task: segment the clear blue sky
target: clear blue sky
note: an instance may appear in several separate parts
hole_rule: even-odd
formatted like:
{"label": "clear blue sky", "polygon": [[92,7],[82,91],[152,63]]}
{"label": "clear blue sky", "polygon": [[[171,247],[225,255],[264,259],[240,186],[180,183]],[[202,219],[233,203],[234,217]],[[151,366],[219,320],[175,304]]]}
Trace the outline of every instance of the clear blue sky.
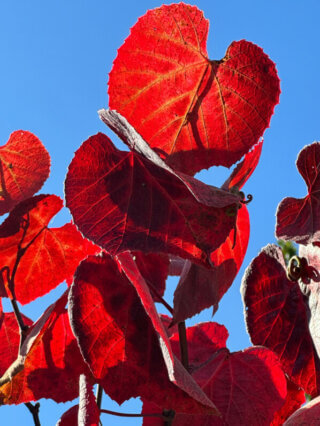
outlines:
{"label": "clear blue sky", "polygon": [[[68,0],[45,1],[1,0],[0,8],[0,145],[5,144],[11,132],[18,129],[29,130],[36,134],[46,146],[52,158],[52,174],[41,192],[63,195],[63,183],[67,167],[79,145],[91,135],[101,131],[111,134],[99,120],[96,110],[107,106],[107,79],[117,50],[129,33],[129,29],[146,10],[171,2],[152,1]],[[248,252],[242,269],[232,288],[222,301],[215,320],[226,325],[230,333],[229,346],[230,350],[239,350],[250,345],[244,326],[239,286],[244,269],[264,245],[274,241],[275,213],[278,203],[286,196],[304,197],[306,191],[304,183],[296,171],[295,162],[298,153],[302,147],[320,138],[319,111],[320,87],[320,40],[319,31],[320,3],[315,0],[288,0],[238,1],[195,0],[191,3],[197,5],[210,21],[208,52],[212,59],[221,59],[232,40],[246,39],[260,45],[276,64],[281,81],[282,94],[269,128],[265,133],[265,141],[260,164],[244,189],[255,197],[249,207],[251,219],[251,233]],[[33,425],[32,419],[24,405],[20,407],[0,407],[0,423],[7,426]],[[41,400],[40,416],[43,426],[53,426],[61,415],[71,404],[57,404]],[[27,307],[23,311],[35,320],[43,310],[62,290],[58,290]],[[218,186],[228,174],[215,168],[199,175],[206,182]],[[104,397],[103,408],[135,412],[139,412],[140,404],[134,401],[119,407]],[[103,425],[140,425],[142,420],[118,419],[102,415]],[[52,224],[58,227],[70,219],[66,209]],[[210,311],[206,311],[199,317],[191,320],[190,324],[211,319]]]}

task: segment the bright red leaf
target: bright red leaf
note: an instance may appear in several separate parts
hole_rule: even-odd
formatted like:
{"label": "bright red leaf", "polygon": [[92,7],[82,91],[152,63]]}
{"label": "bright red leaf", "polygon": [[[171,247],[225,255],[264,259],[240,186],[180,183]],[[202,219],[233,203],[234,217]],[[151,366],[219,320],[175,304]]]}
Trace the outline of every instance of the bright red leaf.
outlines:
{"label": "bright red leaf", "polygon": [[260,47],[244,40],[232,43],[227,50],[225,57],[220,60],[209,60],[206,49],[208,22],[201,11],[194,6],[179,3],[161,7],[147,12],[133,27],[129,36],[118,51],[118,55],[114,62],[109,81],[109,107],[121,112],[149,144],[171,165],[181,171],[191,174],[214,165],[230,166],[241,158],[258,140],[268,126],[275,106],[279,99],[279,81],[274,64]]}
{"label": "bright red leaf", "polygon": [[206,308],[213,306],[214,313],[218,308],[218,303],[231,285],[241,266],[247,249],[250,227],[248,210],[244,204],[238,212],[236,226],[236,242],[234,246],[234,230],[232,230],[224,243],[211,254],[211,261],[214,266],[209,269],[198,265],[192,264],[188,261],[183,271],[174,295],[174,301],[173,324],[177,323],[191,317]]}
{"label": "bright red leaf", "polygon": [[297,426],[301,425],[301,426],[305,425],[310,426],[318,426],[320,421],[320,395],[318,397],[312,400],[308,403],[292,414],[288,419],[282,426]]}
{"label": "bright red leaf", "polygon": [[316,142],[307,146],[300,151],[297,161],[297,166],[298,170],[307,184],[308,190],[307,196],[301,199],[293,198],[289,197],[282,200],[278,207],[277,214],[276,234],[279,239],[294,241],[301,244],[305,244],[320,240],[320,211],[319,207],[320,199],[320,143]]}
{"label": "bright red leaf", "polygon": [[6,145],[0,147],[0,214],[8,213],[18,203],[30,197],[38,191],[49,176],[50,168],[50,157],[46,149],[37,137],[28,131],[19,130],[12,133]]}
{"label": "bright red leaf", "polygon": [[284,370],[292,381],[304,389],[306,393],[315,396],[320,392],[320,366],[319,357],[317,352],[318,342],[313,341],[309,326],[310,318],[310,312],[305,300],[305,296],[296,282],[289,281],[286,275],[286,268],[281,249],[274,245],[269,245],[254,259],[247,269],[242,284],[242,293],[245,306],[246,323],[251,339],[254,344],[268,347],[278,355],[282,363]]}
{"label": "bright red leaf", "polygon": [[[94,376],[102,385],[108,395],[120,403],[131,397],[141,396],[155,401],[162,405],[184,412],[215,412],[215,406],[208,400],[185,370],[183,386],[189,390],[191,397],[169,381],[168,375],[176,376],[176,364],[172,365],[172,371],[168,372],[155,330],[155,323],[154,312],[149,308],[149,317],[141,303],[136,291],[111,257],[105,254],[99,257],[90,257],[81,263],[75,275],[75,280],[71,287],[70,298],[70,314],[72,327],[76,336],[84,358],[89,365]],[[149,292],[149,299],[145,295],[144,303],[154,304]],[[162,335],[164,345],[168,335]],[[144,283],[144,290],[148,292],[148,287]],[[170,352],[167,356],[171,358]],[[208,406],[203,406],[199,402]]]}
{"label": "bright red leaf", "polygon": [[[274,414],[283,404],[286,394],[286,381],[279,362],[275,355],[266,348],[258,347],[249,348],[239,352],[231,353],[224,347],[227,336],[227,332],[225,328],[214,323],[203,323],[187,329],[191,372],[197,382],[217,406],[222,414],[222,418],[205,416],[192,416],[184,414],[176,414],[173,424],[180,426],[188,426],[196,422],[197,426],[223,426],[245,425],[256,426],[269,426]],[[143,413],[162,411],[144,401]],[[145,417],[144,426],[158,425],[159,424]],[[174,335],[170,340],[177,343],[178,337]],[[178,344],[173,345],[174,350],[178,350]]]}
{"label": "bright red leaf", "polygon": [[[169,168],[164,168],[133,152],[124,152],[116,149],[108,137],[100,133],[88,139],[79,149],[70,165],[65,184],[66,202],[78,227],[85,236],[107,250],[112,255],[129,250],[139,250],[147,252],[166,252],[188,258],[203,264],[208,264],[208,255],[224,241],[234,225],[239,198],[226,191],[206,185],[192,178],[187,181],[173,173]],[[198,191],[196,196],[194,190],[196,186]]]}
{"label": "bright red leaf", "polygon": [[301,405],[305,403],[305,395],[304,391],[295,385],[294,383],[287,379],[287,394],[285,403],[278,412],[277,411],[272,422],[269,426],[282,426],[287,418],[294,412],[299,409]]}
{"label": "bright red leaf", "polygon": [[83,360],[70,327],[68,316],[65,306],[67,301],[67,292],[60,299],[48,308],[30,330],[19,352],[19,356],[0,379],[0,404],[18,404],[43,398],[50,398],[57,402],[65,402],[73,399],[79,394],[79,376],[83,373],[90,374]]}
{"label": "bright red leaf", "polygon": [[89,254],[95,253],[100,249],[83,238],[74,225],[70,223],[58,228],[47,228],[52,217],[62,208],[62,200],[54,195],[39,195],[25,201],[16,206],[5,221],[0,226],[0,246],[1,268],[9,267],[11,278],[15,267],[17,267],[14,277],[14,290],[11,286],[6,272],[2,273],[4,280],[0,288],[0,295],[4,297],[11,297],[12,292],[20,303],[25,304],[47,293],[65,280],[70,280],[80,261]]}
{"label": "bright red leaf", "polygon": [[235,187],[241,189],[247,181],[254,171],[259,161],[261,155],[262,149],[263,141],[258,142],[248,154],[246,154],[242,162],[237,165],[230,176],[227,180],[221,188],[228,189]]}

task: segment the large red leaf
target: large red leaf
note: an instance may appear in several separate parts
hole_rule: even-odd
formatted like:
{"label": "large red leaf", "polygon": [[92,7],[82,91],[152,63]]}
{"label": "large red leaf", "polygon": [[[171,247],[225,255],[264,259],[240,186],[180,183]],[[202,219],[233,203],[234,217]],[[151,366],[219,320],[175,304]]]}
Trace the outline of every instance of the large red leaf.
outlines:
{"label": "large red leaf", "polygon": [[63,281],[71,278],[80,261],[89,254],[95,253],[100,249],[83,238],[74,225],[70,223],[58,228],[48,228],[48,224],[52,218],[62,207],[62,200],[54,195],[40,195],[27,200],[15,207],[8,217],[0,227],[0,253],[1,259],[0,268],[8,267],[10,271],[10,277],[14,276],[14,289],[7,280],[7,274],[3,273],[4,281],[0,287],[0,294],[5,297],[11,297],[12,293],[20,303],[25,304],[47,293]]}
{"label": "large red leaf", "polygon": [[291,415],[288,419],[283,425],[286,426],[296,426],[301,425],[301,426],[305,425],[310,426],[318,426],[320,421],[320,396],[312,400],[307,404],[302,407]]}
{"label": "large red leaf", "polygon": [[[159,404],[181,412],[208,413],[215,413],[215,406],[207,399],[187,372],[183,376],[184,381],[181,385],[188,391],[191,397],[169,381],[169,375],[175,377],[177,360],[172,366],[172,371],[168,372],[160,346],[159,339],[154,326],[156,322],[154,313],[150,306],[148,316],[134,288],[112,258],[105,254],[99,257],[90,257],[81,263],[75,275],[75,280],[71,287],[69,310],[73,330],[76,336],[84,358],[89,365],[94,376],[102,385],[107,394],[120,403],[131,397],[141,396],[155,401]],[[153,303],[150,293],[148,298],[144,296],[144,304],[149,303],[151,307]],[[140,294],[144,291],[149,292],[146,284],[140,283]],[[167,336],[162,335],[162,346],[166,344]],[[171,351],[170,345],[164,352]],[[174,357],[169,353],[167,357]]]}
{"label": "large red leaf", "polygon": [[[20,340],[20,334],[18,324],[15,316],[13,312],[5,313],[2,310],[1,300],[0,303],[0,343],[1,341],[0,350],[0,378],[10,365],[14,362],[18,355]],[[28,318],[22,314],[22,318],[26,326],[31,326],[33,322]]]}
{"label": "large red leaf", "polygon": [[[231,353],[224,347],[227,334],[217,323],[203,323],[187,329],[191,373],[197,382],[217,406],[222,414],[222,418],[199,415],[196,419],[197,426],[232,426],[236,425],[269,426],[275,412],[283,405],[286,394],[286,381],[279,362],[275,355],[266,348],[258,347],[252,347],[240,352]],[[179,426],[188,426],[194,423],[195,417],[178,413],[175,417],[173,424]],[[161,412],[161,409],[144,402],[143,412]],[[143,425],[148,426],[161,424],[145,418]],[[169,339],[177,342],[178,337],[174,335]],[[173,346],[174,350],[178,350],[177,345]]]}
{"label": "large red leaf", "polygon": [[237,207],[240,198],[226,191],[206,185],[192,178],[186,179],[177,175],[167,167],[163,167],[134,152],[124,152],[116,149],[108,137],[100,133],[88,139],[79,149],[70,165],[65,184],[66,202],[78,227],[85,236],[104,248],[112,255],[129,250],[139,250],[147,252],[166,252],[188,258],[203,264],[209,264],[208,255],[224,241],[235,223]]}
{"label": "large red leaf", "polygon": [[127,118],[152,148],[156,149],[169,164],[181,171],[191,174],[214,165],[223,165],[228,167],[238,160],[256,143],[268,126],[275,106],[279,99],[279,81],[274,64],[260,47],[244,40],[232,43],[227,50],[225,57],[220,60],[209,60],[206,50],[206,42],[208,30],[208,22],[196,7],[180,3],[161,7],[147,12],[133,27],[129,36],[118,51],[109,79],[109,105]]}
{"label": "large red leaf", "polygon": [[285,371],[293,382],[304,389],[309,394],[315,397],[320,391],[320,363],[315,344],[309,331],[310,312],[298,283],[289,281],[286,275],[286,268],[281,249],[273,245],[269,245],[254,259],[247,269],[242,284],[242,293],[245,306],[246,323],[253,344],[267,346],[278,355]]}
{"label": "large red leaf", "polygon": [[250,229],[249,216],[246,206],[242,206],[238,213],[236,225],[236,241],[234,246],[234,230],[232,230],[224,243],[211,254],[211,261],[214,266],[210,269],[197,265],[187,261],[174,295],[174,301],[173,324],[184,320],[191,317],[206,308],[213,306],[214,313],[218,308],[218,304],[233,282],[241,266],[246,252],[249,239],[249,233]]}
{"label": "large red leaf", "polygon": [[65,306],[67,301],[67,292],[56,302],[50,306],[30,330],[19,352],[19,356],[0,379],[0,403],[5,404],[17,404],[43,398],[50,398],[58,402],[65,402],[73,399],[79,394],[79,376],[83,373],[90,374],[83,360],[70,327],[68,316]]}
{"label": "large red leaf", "polygon": [[20,130],[12,133],[6,145],[0,147],[0,215],[8,212],[17,204],[21,201],[30,197],[38,191],[49,176],[50,168],[50,157],[47,151],[38,138],[30,132]]}
{"label": "large red leaf", "polygon": [[305,244],[320,240],[320,211],[319,207],[320,199],[320,143],[316,142],[307,146],[300,151],[297,161],[297,166],[298,170],[307,184],[308,190],[307,196],[301,199],[293,198],[289,197],[282,200],[278,207],[277,214],[276,234],[279,239],[296,241],[298,243]]}

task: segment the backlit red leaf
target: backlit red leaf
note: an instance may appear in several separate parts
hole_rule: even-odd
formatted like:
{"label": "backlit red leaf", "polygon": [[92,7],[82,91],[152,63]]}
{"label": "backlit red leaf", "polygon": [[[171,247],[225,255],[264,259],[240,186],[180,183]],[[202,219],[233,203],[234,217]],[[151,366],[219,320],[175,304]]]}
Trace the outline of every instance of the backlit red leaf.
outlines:
{"label": "backlit red leaf", "polygon": [[20,303],[25,304],[45,294],[67,278],[69,281],[80,261],[89,254],[96,253],[99,249],[91,243],[83,238],[74,225],[70,223],[58,228],[47,228],[52,217],[62,208],[62,200],[54,195],[40,195],[27,200],[15,207],[8,217],[0,227],[0,253],[0,268],[9,267],[11,277],[15,267],[14,282],[14,290],[9,283],[7,273],[3,272],[4,285],[0,286],[0,294],[5,297],[11,297],[12,292]]}
{"label": "backlit red leaf", "polygon": [[[224,241],[232,228],[236,218],[237,205],[239,198],[226,191],[206,185],[192,178],[187,181],[173,173],[169,168],[164,168],[133,152],[124,152],[116,149],[108,137],[102,134],[96,134],[81,145],[70,165],[65,184],[66,202],[78,227],[85,236],[107,250],[112,255],[129,250],[139,250],[147,252],[166,252],[188,258],[203,264],[208,264],[208,255]],[[193,192],[197,185],[197,193]]]}
{"label": "backlit red leaf", "polygon": [[[225,347],[226,333],[217,323],[205,323],[187,329],[191,371],[193,376],[197,382],[217,406],[222,414],[222,418],[200,415],[196,417],[184,414],[176,414],[173,424],[180,426],[187,426],[194,424],[201,426],[232,426],[236,425],[269,426],[275,412],[283,405],[286,394],[286,381],[277,357],[268,349],[260,347],[252,347],[239,352],[230,353]],[[160,408],[144,403],[143,412],[162,412]],[[144,426],[159,425],[147,418],[143,421]],[[177,336],[172,336],[171,340],[177,341]]]}
{"label": "backlit red leaf", "polygon": [[278,207],[277,214],[276,234],[279,239],[296,241],[298,243],[305,244],[320,240],[320,211],[319,207],[320,199],[320,143],[316,142],[302,149],[298,156],[297,163],[298,170],[307,184],[308,192],[307,196],[301,199],[293,198],[289,197],[282,200]]}
{"label": "backlit red leaf", "polygon": [[269,245],[254,259],[247,269],[242,284],[242,293],[245,306],[245,312],[247,327],[253,344],[267,346],[278,355],[282,363],[284,370],[292,381],[304,389],[306,393],[315,396],[320,392],[320,365],[316,342],[313,341],[309,328],[310,312],[304,296],[296,282],[289,281],[286,275],[286,268],[280,247]]}
{"label": "backlit red leaf", "polygon": [[114,62],[109,81],[109,107],[121,112],[150,145],[171,165],[184,173],[193,174],[202,169],[215,165],[229,166],[240,159],[258,140],[268,126],[275,106],[279,99],[279,81],[274,64],[260,47],[244,40],[232,43],[228,48],[224,58],[220,60],[209,60],[206,49],[208,22],[201,11],[194,6],[179,3],[161,7],[147,12],[133,27],[129,36],[118,51],[118,55]]}
{"label": "backlit red leaf", "polygon": [[79,394],[79,376],[83,373],[90,374],[83,360],[70,327],[68,316],[65,306],[67,301],[67,292],[60,299],[48,308],[30,330],[19,352],[19,356],[0,379],[0,403],[5,404],[17,404],[43,398],[50,398],[57,402],[65,402],[73,399]]}
{"label": "backlit red leaf", "polygon": [[261,154],[262,149],[263,141],[261,141],[255,145],[253,149],[247,154],[245,156],[242,162],[238,164],[227,181],[223,184],[222,188],[229,189],[233,187],[238,187],[236,188],[241,189],[254,171],[259,161]]}
{"label": "backlit red leaf", "polygon": [[277,411],[271,424],[271,426],[282,426],[287,418],[298,409],[299,409],[301,405],[305,403],[305,394],[303,390],[298,387],[292,382],[289,380],[287,380],[287,394],[285,403],[278,412]]}
{"label": "backlit red leaf", "polygon": [[179,322],[191,317],[206,308],[213,306],[214,313],[218,308],[218,303],[231,285],[240,268],[246,252],[249,238],[250,227],[248,210],[245,205],[238,212],[236,227],[236,242],[234,246],[234,230],[232,230],[224,243],[211,254],[211,261],[214,266],[209,269],[198,265],[192,264],[188,261],[183,271],[174,295],[174,302],[173,323]]}
{"label": "backlit red leaf", "polygon": [[[168,372],[159,343],[159,339],[155,329],[156,320],[150,306],[148,316],[138,296],[136,291],[111,257],[105,254],[100,257],[90,257],[81,263],[75,275],[75,280],[71,287],[70,300],[70,313],[72,326],[83,355],[96,379],[102,384],[106,393],[120,403],[131,397],[141,396],[182,412],[215,412],[215,407],[203,394],[185,370],[183,387],[189,390],[191,397],[169,381],[174,379],[179,361],[171,362],[172,370]],[[144,305],[154,303],[149,292],[149,299],[144,295]],[[149,291],[146,284],[141,283],[140,292]],[[161,335],[163,342],[161,346],[166,345],[167,335]],[[172,357],[169,352],[168,357]],[[208,406],[203,406],[199,402]]]}
{"label": "backlit red leaf", "polygon": [[8,213],[18,203],[30,197],[38,191],[49,176],[50,168],[50,157],[47,151],[38,138],[30,132],[20,130],[12,133],[6,145],[0,147],[0,214]]}
{"label": "backlit red leaf", "polygon": [[319,425],[320,417],[320,395],[318,397],[312,400],[308,403],[292,414],[288,419],[283,425],[286,426],[296,426],[300,425],[317,426]]}

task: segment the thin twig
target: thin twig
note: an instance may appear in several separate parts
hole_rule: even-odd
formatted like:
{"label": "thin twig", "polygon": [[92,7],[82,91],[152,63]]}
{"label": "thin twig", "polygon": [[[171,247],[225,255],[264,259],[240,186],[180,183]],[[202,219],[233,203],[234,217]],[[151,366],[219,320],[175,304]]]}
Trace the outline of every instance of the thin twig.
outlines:
{"label": "thin twig", "polygon": [[39,413],[40,405],[41,404],[37,403],[34,405],[29,402],[27,403],[25,403],[25,405],[31,413],[33,417],[34,423],[35,426],[41,426],[40,420],[39,417]]}
{"label": "thin twig", "polygon": [[178,323],[179,340],[180,348],[181,361],[183,365],[186,369],[187,371],[189,368],[188,349],[185,321],[183,321]]}
{"label": "thin twig", "polygon": [[126,413],[122,413],[104,409],[100,409],[100,413],[108,414],[123,417],[163,417],[163,414],[161,413],[140,413],[136,414]]}
{"label": "thin twig", "polygon": [[103,389],[101,385],[99,384],[97,385],[96,398],[96,403],[100,411],[101,407],[103,393]]}

